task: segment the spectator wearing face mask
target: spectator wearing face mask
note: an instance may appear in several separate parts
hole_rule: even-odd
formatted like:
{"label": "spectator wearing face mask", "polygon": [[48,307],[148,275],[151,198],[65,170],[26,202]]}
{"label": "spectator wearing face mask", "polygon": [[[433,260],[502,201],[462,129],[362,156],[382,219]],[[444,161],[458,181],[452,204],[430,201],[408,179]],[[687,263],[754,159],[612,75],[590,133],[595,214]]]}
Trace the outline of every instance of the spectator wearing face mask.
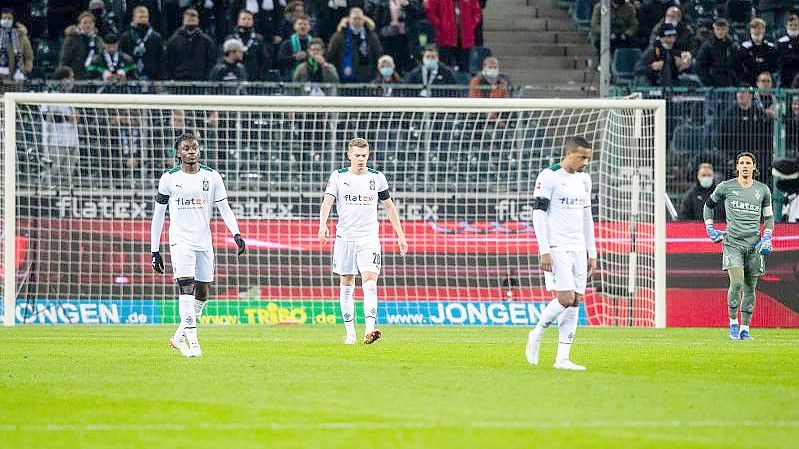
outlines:
{"label": "spectator wearing face mask", "polygon": [[652,30],[650,38],[650,44],[655,42],[659,38],[662,27],[666,24],[673,26],[676,31],[676,37],[674,45],[674,49],[679,53],[686,51],[696,54],[696,31],[684,20],[682,12],[680,8],[676,6],[672,6],[667,9],[663,18]]}
{"label": "spectator wearing face mask", "polygon": [[509,98],[510,83],[506,75],[500,74],[498,58],[492,57],[488,57],[484,59],[481,72],[474,76],[470,82],[470,87],[468,95],[471,98]]}
{"label": "spectator wearing face mask", "polygon": [[331,38],[327,55],[327,60],[336,65],[342,83],[368,83],[375,77],[378,59],[383,53],[382,46],[374,29],[374,23],[365,16],[361,8],[355,7],[350,10],[349,16],[341,21],[337,31]]}
{"label": "spectator wearing face mask", "polygon": [[134,62],[136,78],[140,80],[155,80],[160,79],[163,48],[163,42],[161,34],[154,30],[150,24],[148,9],[144,6],[137,6],[133,11],[133,16],[131,27],[120,37],[120,47],[121,51],[131,56]]}
{"label": "spectator wearing face mask", "polygon": [[780,82],[782,87],[787,88],[791,87],[793,81],[799,71],[799,11],[792,10],[787,13],[785,23],[785,34],[777,40],[777,47],[781,62]]}
{"label": "spectator wearing face mask", "polygon": [[378,74],[376,78],[372,80],[372,84],[378,85],[378,95],[383,96],[393,96],[395,90],[390,85],[402,83],[402,79],[396,69],[396,64],[392,56],[388,55],[382,55],[378,61]]}
{"label": "spectator wearing face mask", "polygon": [[199,28],[199,13],[192,7],[183,12],[183,24],[167,42],[162,66],[165,71],[165,78],[172,80],[191,80],[196,81],[207,80],[209,72],[216,60],[216,45],[210,37]]}
{"label": "spectator wearing face mask", "polygon": [[[703,208],[707,199],[714,190],[716,185],[713,166],[709,163],[701,163],[696,176],[697,181],[686,194],[682,198],[681,205],[678,216],[678,220],[703,220]],[[714,221],[725,221],[724,207],[716,207],[714,210]]]}
{"label": "spectator wearing face mask", "polygon": [[71,25],[64,31],[65,37],[59,61],[59,65],[70,67],[73,71],[76,80],[85,80],[94,77],[87,70],[96,56],[104,50],[105,44],[102,38],[97,35],[97,30],[95,26],[95,17],[90,11],[85,11],[78,16],[78,25]]}
{"label": "spectator wearing face mask", "polygon": [[236,26],[232,34],[227,37],[226,40],[234,39],[241,43],[244,53],[243,63],[248,72],[250,81],[262,81],[266,79],[267,71],[272,67],[272,56],[271,45],[266,46],[262,35],[255,32],[254,25],[254,17],[252,13],[246,10],[242,10],[238,14]]}
{"label": "spectator wearing face mask", "polygon": [[779,72],[779,54],[777,49],[774,44],[765,39],[766,25],[765,21],[759,18],[755,18],[750,21],[749,25],[750,39],[742,43],[738,53],[736,67],[738,67],[739,81],[751,85],[756,83],[757,75],[765,70],[774,73]]}
{"label": "spectator wearing face mask", "polygon": [[28,36],[26,27],[20,23],[14,23],[14,11],[9,8],[4,8],[0,13],[0,80],[9,80],[22,81],[26,79],[33,69],[33,62],[34,56],[31,44]]}
{"label": "spectator wearing face mask", "polygon": [[691,58],[689,52],[679,53],[674,47],[676,40],[676,29],[669,23],[665,23],[660,29],[660,38],[642,54],[635,67],[634,72],[637,78],[635,82],[639,85],[655,87],[671,87],[679,85],[679,75],[691,69]]}
{"label": "spectator wearing face mask", "polygon": [[452,85],[456,83],[454,75],[451,69],[445,64],[440,62],[438,49],[433,45],[427,45],[422,53],[422,63],[416,68],[407,74],[404,79],[405,83],[422,85],[419,95],[424,97],[439,96],[446,96],[449,92],[441,89],[433,90],[431,86],[438,85]]}

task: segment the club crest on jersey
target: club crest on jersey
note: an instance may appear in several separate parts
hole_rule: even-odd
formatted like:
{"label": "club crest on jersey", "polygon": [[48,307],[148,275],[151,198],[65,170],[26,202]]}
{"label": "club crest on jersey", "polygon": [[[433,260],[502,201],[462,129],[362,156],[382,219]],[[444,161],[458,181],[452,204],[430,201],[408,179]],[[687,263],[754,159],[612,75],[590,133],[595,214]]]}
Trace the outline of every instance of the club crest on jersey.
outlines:
{"label": "club crest on jersey", "polygon": [[761,198],[761,193],[760,191],[756,191],[754,194],[755,198],[758,200],[762,199]]}
{"label": "club crest on jersey", "polygon": [[202,190],[204,191],[208,191],[209,189],[209,182],[207,179],[203,179],[202,186]]}
{"label": "club crest on jersey", "polygon": [[370,190],[375,190],[376,188],[375,181],[373,178],[371,181],[370,179],[369,186]]}

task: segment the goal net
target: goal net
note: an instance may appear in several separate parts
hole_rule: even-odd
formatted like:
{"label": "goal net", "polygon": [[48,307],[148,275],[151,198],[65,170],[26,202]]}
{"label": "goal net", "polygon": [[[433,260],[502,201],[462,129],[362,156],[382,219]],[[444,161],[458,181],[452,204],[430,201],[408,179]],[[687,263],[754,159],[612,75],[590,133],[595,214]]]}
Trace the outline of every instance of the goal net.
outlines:
{"label": "goal net", "polygon": [[380,307],[378,321],[383,324],[532,325],[551,296],[544,289],[532,224],[531,194],[537,173],[559,160],[566,137],[583,135],[595,148],[588,171],[593,179],[592,201],[599,249],[599,266],[581,305],[581,324],[632,326],[665,326],[664,105],[658,100],[504,100],[381,98],[174,96],[161,95],[9,94],[5,96],[4,206],[4,302],[6,319],[18,323],[172,323],[179,319],[165,232],[162,243],[168,274],[159,275],[150,268],[149,232],[157,183],[162,173],[176,164],[172,149],[177,136],[188,131],[200,137],[202,162],[222,174],[249,251],[237,258],[234,243],[216,211],[212,224],[217,274],[201,322],[265,324],[339,322],[338,282],[331,272],[331,245],[317,242],[318,211],[330,172],[348,164],[345,143],[355,136],[365,137],[371,146],[370,164],[385,172],[408,237],[410,253],[400,258],[390,225],[380,208],[384,269],[379,282]]}

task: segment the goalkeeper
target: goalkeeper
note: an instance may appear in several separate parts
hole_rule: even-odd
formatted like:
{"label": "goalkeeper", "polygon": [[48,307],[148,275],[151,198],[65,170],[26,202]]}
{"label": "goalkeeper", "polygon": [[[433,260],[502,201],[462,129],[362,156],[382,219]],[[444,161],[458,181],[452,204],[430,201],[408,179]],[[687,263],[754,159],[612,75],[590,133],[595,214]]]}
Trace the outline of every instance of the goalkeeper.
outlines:
{"label": "goalkeeper", "polygon": [[197,324],[208,296],[209,286],[214,276],[214,256],[211,238],[210,220],[213,212],[212,205],[216,205],[238,248],[239,256],[245,251],[245,243],[241,236],[237,222],[228,202],[226,189],[219,172],[199,163],[200,149],[199,141],[191,134],[183,134],[176,140],[175,149],[179,164],[161,176],[156,196],[151,232],[152,267],[157,273],[164,273],[164,265],[160,252],[160,240],[166,211],[168,206],[170,214],[169,241],[174,276],[178,291],[180,323],[170,343],[186,357],[196,357],[202,355],[197,335]]}
{"label": "goalkeeper", "polygon": [[[722,269],[728,272],[730,283],[728,291],[729,327],[729,339],[734,340],[752,340],[749,329],[755,304],[755,291],[758,278],[764,274],[764,256],[772,252],[772,237],[774,225],[771,190],[766,185],[754,179],[758,172],[755,156],[748,151],[737,154],[736,161],[737,178],[721,182],[707,200],[703,210],[703,215],[708,236],[715,244],[723,241],[723,252]],[[713,222],[713,208],[724,203],[728,226],[725,231],[715,230]],[[760,231],[761,216],[766,224],[761,237]],[[741,320],[739,327],[738,314],[740,308]]]}

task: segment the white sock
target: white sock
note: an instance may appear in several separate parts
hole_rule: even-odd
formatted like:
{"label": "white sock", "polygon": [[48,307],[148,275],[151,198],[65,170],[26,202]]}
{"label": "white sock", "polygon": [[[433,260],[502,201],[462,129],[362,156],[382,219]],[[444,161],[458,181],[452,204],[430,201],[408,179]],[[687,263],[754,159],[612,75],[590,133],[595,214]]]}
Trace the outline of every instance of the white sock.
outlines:
{"label": "white sock", "polygon": [[568,360],[570,356],[570,351],[577,328],[578,321],[579,307],[573,306],[565,309],[558,318],[559,336],[557,351],[556,360]]}
{"label": "white sock", "polygon": [[366,327],[365,328],[365,334],[369,334],[375,329],[378,303],[377,288],[377,282],[373,280],[371,281],[362,282],[362,287],[364,295],[364,311]]}
{"label": "white sock", "polygon": [[194,305],[195,315],[197,323],[198,324],[204,308],[206,301],[202,301],[195,298],[194,301]]}
{"label": "white sock", "polygon": [[730,319],[729,322],[730,325],[736,325],[738,324],[738,320],[737,318],[735,319]]}
{"label": "white sock", "polygon": [[354,302],[353,296],[355,287],[352,285],[346,285],[340,284],[340,303],[341,311],[344,322],[346,332],[348,336],[355,336],[355,326],[354,321],[355,317]]}
{"label": "white sock", "polygon": [[195,310],[194,305],[195,299],[194,295],[183,295],[182,293],[179,297],[179,311],[183,332],[190,347],[198,346],[198,342]]}
{"label": "white sock", "polygon": [[565,307],[556,299],[551,300],[541,313],[539,317],[538,322],[532,332],[532,338],[540,338],[548,326],[564,311]]}
{"label": "white sock", "polygon": [[741,325],[740,329],[743,333],[743,331],[747,331],[748,333],[749,329],[749,325]]}

